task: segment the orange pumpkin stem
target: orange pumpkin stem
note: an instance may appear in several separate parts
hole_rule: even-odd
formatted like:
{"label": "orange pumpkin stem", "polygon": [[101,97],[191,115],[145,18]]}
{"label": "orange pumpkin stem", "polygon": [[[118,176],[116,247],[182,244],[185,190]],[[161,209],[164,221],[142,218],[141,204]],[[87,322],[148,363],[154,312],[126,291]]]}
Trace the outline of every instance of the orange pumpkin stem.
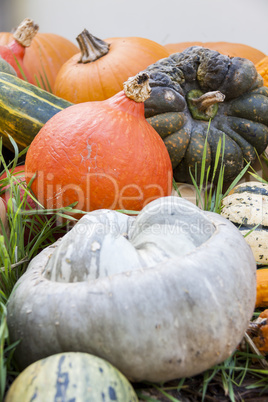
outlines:
{"label": "orange pumpkin stem", "polygon": [[13,35],[13,38],[20,44],[24,47],[29,47],[34,37],[38,31],[39,30],[39,26],[38,25],[34,23],[34,21],[28,18],[25,18],[17,28]]}
{"label": "orange pumpkin stem", "polygon": [[197,108],[201,111],[205,111],[210,107],[217,103],[222,102],[224,101],[225,97],[226,96],[219,91],[212,91],[210,92],[204,93],[203,95],[198,98],[190,100],[197,106]]}
{"label": "orange pumpkin stem", "polygon": [[82,63],[88,63],[97,60],[103,56],[108,53],[110,45],[104,41],[90,34],[85,28],[82,33],[78,35],[76,39],[79,45],[81,52],[81,56],[79,62]]}

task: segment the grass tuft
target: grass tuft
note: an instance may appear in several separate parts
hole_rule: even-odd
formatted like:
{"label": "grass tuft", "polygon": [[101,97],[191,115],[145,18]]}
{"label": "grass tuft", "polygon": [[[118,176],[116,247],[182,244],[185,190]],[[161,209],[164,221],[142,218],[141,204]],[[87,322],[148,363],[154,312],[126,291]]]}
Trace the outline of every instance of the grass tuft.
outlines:
{"label": "grass tuft", "polygon": [[[82,214],[86,212],[74,209],[75,205],[59,209],[46,209],[39,203],[31,192],[29,185],[19,179],[19,171],[15,173],[13,171],[17,164],[19,159],[25,152],[19,153],[16,143],[11,139],[14,149],[14,159],[10,163],[6,163],[2,150],[2,142],[0,139],[0,176],[5,172],[6,178],[0,179],[0,197],[5,191],[4,187],[9,186],[10,197],[7,204],[7,214],[9,226],[9,232],[7,232],[2,221],[0,219],[0,226],[2,234],[0,234],[0,401],[2,401],[10,379],[15,377],[18,373],[12,358],[16,345],[9,342],[7,325],[6,320],[6,304],[11,293],[17,281],[25,271],[30,261],[44,248],[54,243],[57,239],[65,234],[69,228],[76,220],[74,217],[70,216],[70,212]],[[31,198],[37,206],[35,210],[29,203],[27,197]]]}

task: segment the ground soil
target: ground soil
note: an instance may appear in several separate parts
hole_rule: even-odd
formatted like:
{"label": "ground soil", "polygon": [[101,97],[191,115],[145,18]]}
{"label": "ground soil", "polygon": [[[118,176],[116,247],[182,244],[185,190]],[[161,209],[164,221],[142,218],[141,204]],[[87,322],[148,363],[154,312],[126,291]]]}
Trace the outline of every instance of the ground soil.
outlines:
{"label": "ground soil", "polygon": [[[134,387],[139,396],[139,401],[164,402],[176,401],[183,402],[225,402],[233,400],[229,396],[225,394],[220,376],[215,376],[209,385],[204,399],[202,399],[202,392],[203,376],[197,376],[189,379],[185,382],[182,390],[178,392],[176,389],[180,380],[178,380],[167,383],[162,386],[162,390],[168,395],[165,396],[161,391],[150,385],[146,386],[143,384],[136,384]],[[259,388],[255,388],[256,382],[259,380],[254,376],[247,376],[244,381],[242,386],[238,387],[233,384],[235,402],[268,402],[268,375],[267,378],[266,387]],[[254,388],[250,388],[253,386],[254,384]]]}

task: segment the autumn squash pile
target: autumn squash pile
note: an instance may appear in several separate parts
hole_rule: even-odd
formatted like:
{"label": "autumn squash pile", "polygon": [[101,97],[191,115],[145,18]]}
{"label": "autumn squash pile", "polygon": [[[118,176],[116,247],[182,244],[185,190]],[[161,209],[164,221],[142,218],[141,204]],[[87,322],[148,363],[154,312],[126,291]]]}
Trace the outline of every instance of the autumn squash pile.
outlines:
{"label": "autumn squash pile", "polygon": [[[268,147],[268,56],[256,49],[243,44],[187,42],[163,46],[149,39],[138,37],[113,37],[102,40],[85,29],[76,37],[77,45],[58,35],[40,32],[37,24],[27,18],[12,33],[0,33],[0,132],[4,152],[24,151],[22,165],[10,172],[15,175],[19,168],[25,191],[28,185],[29,208],[38,206],[50,211],[66,209],[76,223],[71,230],[36,256],[18,282],[7,303],[7,319],[11,342],[20,341],[14,354],[16,363],[23,372],[10,388],[6,401],[10,402],[23,395],[21,390],[26,381],[25,398],[34,398],[38,393],[55,392],[45,381],[48,371],[70,400],[74,397],[73,389],[65,381],[63,369],[71,384],[85,393],[91,388],[91,375],[96,377],[92,394],[113,400],[138,401],[130,381],[165,381],[198,374],[229,357],[237,347],[249,327],[255,308],[268,308],[267,239],[268,193],[267,182],[240,183],[223,199],[221,214],[202,210],[203,194],[197,206],[174,193],[174,181],[186,187],[200,182],[205,173],[208,183],[218,179],[222,167],[224,171],[223,184],[227,186],[242,172],[247,164],[254,165]],[[1,228],[8,231],[7,204],[10,199],[9,186],[1,188],[0,207]],[[258,339],[267,331],[265,313],[256,343],[265,355],[267,346]]]}

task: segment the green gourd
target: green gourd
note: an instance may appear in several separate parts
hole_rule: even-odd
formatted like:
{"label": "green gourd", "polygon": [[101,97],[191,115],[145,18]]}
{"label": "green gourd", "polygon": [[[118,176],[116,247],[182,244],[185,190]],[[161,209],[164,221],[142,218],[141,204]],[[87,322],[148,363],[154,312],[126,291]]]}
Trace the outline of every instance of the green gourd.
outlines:
{"label": "green gourd", "polygon": [[96,402],[102,401],[135,402],[139,401],[132,386],[125,376],[108,362],[98,357],[86,353],[78,352],[66,352],[51,355],[30,365],[22,371],[12,384],[6,396],[5,402],[19,402],[17,401],[30,402],[34,400],[39,402],[58,401],[73,401]]}
{"label": "green gourd", "polygon": [[2,72],[16,76],[17,76],[17,74],[14,68],[5,60],[1,57],[0,58],[0,72]]}
{"label": "green gourd", "polygon": [[20,150],[28,146],[44,124],[55,114],[73,104],[56,96],[21,79],[6,72],[1,72],[0,66],[0,134],[2,138],[4,146],[12,151],[14,150],[9,138],[9,134],[15,140]]}
{"label": "green gourd", "polygon": [[179,53],[175,53],[151,65],[145,70],[150,76],[149,82],[152,89],[150,98],[145,101],[145,115],[148,121],[156,130],[162,138],[169,152],[172,162],[175,180],[179,182],[192,182],[189,169],[195,177],[195,172],[200,173],[203,155],[206,157],[206,167],[213,171],[217,148],[220,138],[225,147],[220,159],[224,165],[225,181],[233,180],[245,166],[245,161],[253,163],[268,145],[268,88],[263,85],[263,79],[258,73],[253,63],[249,60],[237,57],[229,57],[212,50],[199,46],[192,46]]}

